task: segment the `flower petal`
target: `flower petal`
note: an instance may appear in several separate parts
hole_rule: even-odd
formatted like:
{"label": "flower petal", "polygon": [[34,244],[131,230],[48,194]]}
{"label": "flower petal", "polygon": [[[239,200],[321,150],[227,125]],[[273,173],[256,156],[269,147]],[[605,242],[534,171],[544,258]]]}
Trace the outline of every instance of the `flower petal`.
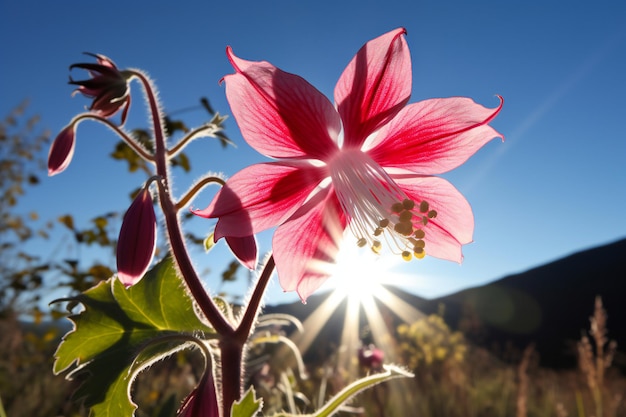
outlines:
{"label": "flower petal", "polygon": [[65,127],[57,136],[51,146],[48,158],[48,175],[51,176],[58,174],[65,170],[72,160],[75,148],[75,124],[70,125]]}
{"label": "flower petal", "polygon": [[253,165],[240,171],[227,181],[224,187],[220,190],[207,208],[203,210],[191,210],[198,216],[209,218],[219,218],[215,231],[215,240],[228,236],[244,237],[278,225],[296,211],[319,183],[326,175],[323,168],[313,166],[304,162],[300,163],[295,162],[290,164],[282,163],[266,163]]}
{"label": "flower petal", "polygon": [[157,223],[151,196],[148,188],[144,188],[136,197],[124,216],[119,236],[117,248],[117,260],[118,278],[127,287],[134,285],[141,279],[147,270],[153,258],[156,247],[156,235]]}
{"label": "flower petal", "polygon": [[239,237],[226,236],[226,242],[234,255],[242,265],[251,270],[255,270],[258,260],[258,251],[255,237],[253,236]]}
{"label": "flower petal", "polygon": [[326,189],[319,192],[304,205],[287,221],[276,229],[273,240],[273,248],[277,271],[281,286],[286,291],[296,291],[303,302],[328,278],[330,271],[328,264],[334,261],[346,224],[346,218],[333,191]]}
{"label": "flower petal", "polygon": [[404,168],[420,174],[439,174],[455,168],[463,163],[487,142],[497,137],[504,137],[488,124],[501,110],[503,102],[501,98],[500,105],[494,109],[485,108],[466,97],[453,97],[455,98],[431,99],[408,105],[392,120],[378,132],[372,148],[367,153],[382,166]]}
{"label": "flower petal", "polygon": [[226,95],[234,116],[246,141],[259,152],[267,156],[277,158],[300,158],[304,157],[322,159],[337,148],[336,140],[341,128],[341,121],[331,102],[321,93],[301,77],[285,72],[266,62],[252,62],[237,58],[229,47],[226,52],[237,73],[223,77],[226,83]]}
{"label": "flower petal", "polygon": [[337,83],[334,94],[335,101],[343,122],[344,134],[344,146],[353,146],[360,147],[368,136],[397,114],[408,101],[411,93],[412,83],[411,62],[409,50],[404,37],[407,31],[403,28],[398,28],[366,43],[347,66]]}
{"label": "flower petal", "polygon": [[437,177],[409,175],[394,176],[394,180],[405,192],[409,198],[416,202],[427,201],[431,209],[435,210],[437,214],[435,218],[429,219],[428,224],[423,228],[425,232],[426,254],[434,257],[458,262],[462,261],[461,245],[471,243],[474,226],[474,220],[471,207],[465,198],[454,186],[444,179]]}

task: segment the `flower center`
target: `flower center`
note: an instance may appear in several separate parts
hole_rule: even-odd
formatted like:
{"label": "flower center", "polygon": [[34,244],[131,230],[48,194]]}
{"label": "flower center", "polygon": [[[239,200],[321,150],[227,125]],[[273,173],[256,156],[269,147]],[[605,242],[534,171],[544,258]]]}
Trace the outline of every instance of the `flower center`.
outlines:
{"label": "flower center", "polygon": [[406,193],[401,189],[382,167],[375,162],[365,153],[356,149],[343,149],[328,163],[331,179],[338,199],[349,220],[349,228],[356,238],[358,247],[368,246],[377,254],[382,251],[384,241],[393,253],[401,255],[404,260],[410,260],[414,257],[420,259],[425,256],[425,227],[430,219],[436,217],[436,211],[431,209],[427,201],[417,202],[407,197]]}

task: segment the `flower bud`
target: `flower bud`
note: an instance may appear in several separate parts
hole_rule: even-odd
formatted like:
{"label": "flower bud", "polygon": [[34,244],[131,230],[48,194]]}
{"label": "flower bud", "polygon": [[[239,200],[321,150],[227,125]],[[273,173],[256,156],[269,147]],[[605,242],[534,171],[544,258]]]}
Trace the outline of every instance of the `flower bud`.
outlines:
{"label": "flower bud", "polygon": [[177,413],[177,417],[219,417],[219,405],[216,390],[211,371],[208,369],[205,375],[199,385],[190,393]]}
{"label": "flower bud", "polygon": [[359,363],[364,367],[368,369],[376,370],[380,369],[383,363],[384,357],[384,353],[381,349],[376,348],[372,345],[360,348],[358,355]]}
{"label": "flower bud", "polygon": [[156,230],[157,226],[155,213],[149,189],[146,187],[140,191],[124,216],[117,245],[117,260],[118,278],[127,287],[134,285],[141,279],[147,270],[153,258],[156,246]]}
{"label": "flower bud", "polygon": [[74,153],[75,145],[75,128],[73,124],[67,126],[57,135],[50,148],[48,159],[48,175],[51,176],[55,175],[65,170],[70,163]]}

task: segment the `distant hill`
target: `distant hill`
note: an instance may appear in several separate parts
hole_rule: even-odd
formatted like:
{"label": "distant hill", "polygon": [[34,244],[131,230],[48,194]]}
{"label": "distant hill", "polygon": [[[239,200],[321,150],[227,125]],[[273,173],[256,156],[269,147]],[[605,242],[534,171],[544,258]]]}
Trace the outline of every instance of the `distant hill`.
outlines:
{"label": "distant hill", "polygon": [[[485,285],[468,289],[446,296],[429,300],[410,294],[398,288],[388,288],[405,301],[427,314],[435,313],[444,305],[444,318],[451,327],[463,331],[471,342],[485,347],[497,353],[514,350],[523,350],[529,343],[534,343],[543,366],[554,367],[571,367],[576,365],[575,343],[589,328],[589,318],[592,314],[596,295],[601,295],[608,317],[608,338],[618,342],[618,350],[626,351],[626,238],[616,242],[579,252],[555,261],[518,274],[510,275]],[[298,302],[276,306],[268,306],[264,311],[287,313],[303,320],[328,296],[320,293],[309,298],[307,305]],[[327,345],[332,341],[338,341],[344,305],[328,320],[329,326],[318,338],[318,344]],[[617,364],[626,370],[626,362]],[[623,356],[616,359],[623,361]]]}

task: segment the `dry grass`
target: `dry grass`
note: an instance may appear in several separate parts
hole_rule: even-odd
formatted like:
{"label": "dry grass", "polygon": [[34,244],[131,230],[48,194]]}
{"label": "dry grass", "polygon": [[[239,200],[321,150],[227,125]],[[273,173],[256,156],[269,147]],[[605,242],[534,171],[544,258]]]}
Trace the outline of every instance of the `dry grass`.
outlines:
{"label": "dry grass", "polygon": [[[626,377],[613,368],[612,362],[617,346],[609,341],[605,309],[598,298],[591,320],[589,335],[584,335],[578,344],[579,368],[557,371],[538,367],[538,354],[529,346],[517,360],[502,360],[485,350],[468,345],[461,334],[450,330],[439,317],[428,317],[422,322],[403,327],[399,333],[397,358],[413,370],[416,376],[412,379],[392,381],[377,387],[356,399],[347,415],[386,417],[625,417],[626,405],[622,397],[626,390]],[[88,412],[69,400],[73,385],[62,378],[51,374],[52,356],[59,337],[51,329],[36,334],[24,330],[14,318],[0,320],[0,397],[9,417],[73,417],[86,416]],[[271,369],[267,370],[262,391],[273,394],[266,397],[266,411],[290,408],[311,412],[322,390],[327,398],[349,381],[329,356],[323,365],[310,369],[311,378],[305,381],[284,370],[273,375]],[[192,357],[179,356],[156,366],[139,380],[133,397],[142,405],[137,416],[173,416],[182,398],[196,380]]]}

